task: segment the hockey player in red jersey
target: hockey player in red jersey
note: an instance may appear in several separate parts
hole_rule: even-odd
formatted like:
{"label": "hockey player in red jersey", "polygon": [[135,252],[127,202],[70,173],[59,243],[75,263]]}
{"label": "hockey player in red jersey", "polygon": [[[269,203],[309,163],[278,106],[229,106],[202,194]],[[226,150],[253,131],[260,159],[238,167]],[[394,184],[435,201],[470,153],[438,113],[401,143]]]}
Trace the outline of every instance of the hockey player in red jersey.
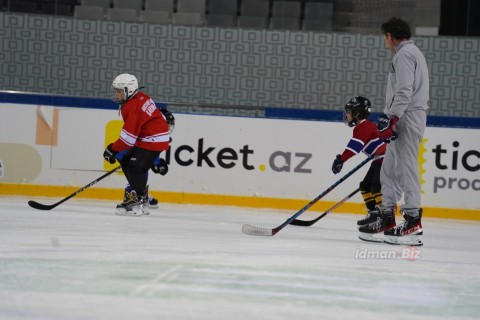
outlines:
{"label": "hockey player in red jersey", "polygon": [[[162,175],[166,175],[168,172],[168,165],[166,161],[159,157],[153,162],[155,163],[151,166],[151,170],[155,173]],[[168,125],[170,134],[172,133],[175,125],[175,119],[172,113],[164,108],[160,108],[160,110],[165,117]],[[158,209],[158,200],[148,193],[147,205],[149,209]],[[128,183],[124,191],[124,202],[129,196],[131,191],[133,190],[131,186]],[[120,152],[116,157],[118,158],[122,156]],[[170,136],[170,143],[172,140]],[[144,214],[148,214],[146,211]]]}
{"label": "hockey player in red jersey", "polygon": [[[360,96],[355,96],[345,105],[344,120],[347,125],[354,128],[353,135],[342,154],[338,154],[335,159],[332,166],[332,170],[334,174],[339,173],[347,160],[361,152],[366,154],[375,156],[367,173],[360,185],[360,190],[367,209],[367,214],[365,218],[357,221],[358,226],[366,225],[377,220],[378,214],[376,207],[382,205],[382,198],[380,178],[380,171],[386,149],[386,145],[379,137],[376,124],[367,119],[371,111],[371,104],[368,99]],[[396,222],[393,221],[393,227]]]}
{"label": "hockey player in red jersey", "polygon": [[123,203],[117,205],[117,215],[141,215],[148,214],[148,190],[147,186],[148,170],[152,167],[152,171],[160,173],[161,166],[165,171],[166,162],[158,162],[160,152],[168,149],[170,140],[168,123],[165,116],[157,107],[152,99],[146,94],[138,90],[138,82],[135,76],[128,74],[121,74],[115,78],[112,84],[115,96],[115,100],[120,106],[120,110],[124,123],[119,138],[113,143],[109,144],[103,154],[105,160],[112,164],[118,160],[132,190],[126,193]]}

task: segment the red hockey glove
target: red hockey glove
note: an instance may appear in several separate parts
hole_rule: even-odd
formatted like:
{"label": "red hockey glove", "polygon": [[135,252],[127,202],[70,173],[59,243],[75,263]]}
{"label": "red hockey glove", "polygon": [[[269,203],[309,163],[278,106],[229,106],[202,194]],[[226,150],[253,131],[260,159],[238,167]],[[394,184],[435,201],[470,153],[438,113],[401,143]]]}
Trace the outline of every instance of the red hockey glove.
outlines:
{"label": "red hockey glove", "polygon": [[398,136],[397,132],[395,131],[396,125],[399,119],[396,115],[391,117],[385,114],[383,114],[379,117],[377,127],[378,133],[380,138],[387,143],[388,143],[396,139]]}

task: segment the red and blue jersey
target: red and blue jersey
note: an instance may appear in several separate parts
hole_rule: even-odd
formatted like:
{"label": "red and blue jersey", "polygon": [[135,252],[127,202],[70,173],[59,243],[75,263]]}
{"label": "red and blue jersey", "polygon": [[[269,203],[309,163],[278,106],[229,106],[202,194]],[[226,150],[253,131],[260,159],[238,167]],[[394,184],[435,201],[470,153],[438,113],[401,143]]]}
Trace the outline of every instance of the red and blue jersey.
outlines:
{"label": "red and blue jersey", "polygon": [[350,158],[361,152],[362,152],[369,156],[374,154],[376,157],[374,161],[382,161],[386,150],[386,145],[380,137],[379,137],[376,124],[368,120],[363,120],[353,128],[353,135],[341,156],[341,160],[345,162]]}

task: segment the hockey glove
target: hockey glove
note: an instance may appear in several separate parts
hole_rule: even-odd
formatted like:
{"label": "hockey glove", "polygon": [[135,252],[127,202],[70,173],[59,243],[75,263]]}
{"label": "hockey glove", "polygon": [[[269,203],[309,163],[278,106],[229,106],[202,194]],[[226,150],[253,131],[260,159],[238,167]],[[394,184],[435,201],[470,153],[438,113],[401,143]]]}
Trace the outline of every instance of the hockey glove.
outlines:
{"label": "hockey glove", "polygon": [[117,152],[112,149],[111,150],[112,143],[108,145],[103,154],[104,159],[110,163],[110,164],[114,164],[116,161],[116,156],[118,152]]}
{"label": "hockey glove", "polygon": [[160,108],[160,110],[165,117],[169,128],[170,133],[173,132],[175,125],[175,118],[171,112],[166,109],[162,108]]}
{"label": "hockey glove", "polygon": [[151,168],[152,171],[157,174],[166,175],[168,171],[168,166],[167,162],[163,159],[159,158],[157,158],[152,165]]}
{"label": "hockey glove", "polygon": [[377,129],[378,131],[379,136],[384,142],[388,143],[394,140],[398,137],[398,133],[395,131],[396,125],[399,119],[397,116],[394,116],[390,117],[386,114],[382,114],[378,119]]}
{"label": "hockey glove", "polygon": [[333,162],[332,167],[332,171],[335,175],[336,174],[340,173],[343,167],[344,162],[341,160],[341,156],[342,155],[338,154]]}

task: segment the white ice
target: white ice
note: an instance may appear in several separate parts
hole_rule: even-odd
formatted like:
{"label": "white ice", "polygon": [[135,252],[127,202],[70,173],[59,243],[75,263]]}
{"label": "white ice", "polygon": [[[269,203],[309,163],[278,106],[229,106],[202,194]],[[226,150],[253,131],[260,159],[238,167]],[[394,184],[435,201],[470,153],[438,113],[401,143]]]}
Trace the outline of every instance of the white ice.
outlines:
{"label": "white ice", "polygon": [[[332,213],[311,227],[288,226],[272,237],[256,237],[243,234],[240,230],[245,223],[268,228],[277,227],[296,212],[226,207],[162,204],[147,217],[120,217],[113,214],[115,203],[72,199],[50,211],[35,210],[27,205],[28,198],[0,198],[0,319],[76,319],[209,319],[409,319],[480,319],[480,223],[424,218],[424,247],[413,248],[367,243],[357,239],[356,220],[361,216]],[[312,219],[320,213],[307,212],[299,218]],[[41,203],[50,204],[58,199],[34,199]],[[402,254],[406,254],[417,259],[402,258]]]}

